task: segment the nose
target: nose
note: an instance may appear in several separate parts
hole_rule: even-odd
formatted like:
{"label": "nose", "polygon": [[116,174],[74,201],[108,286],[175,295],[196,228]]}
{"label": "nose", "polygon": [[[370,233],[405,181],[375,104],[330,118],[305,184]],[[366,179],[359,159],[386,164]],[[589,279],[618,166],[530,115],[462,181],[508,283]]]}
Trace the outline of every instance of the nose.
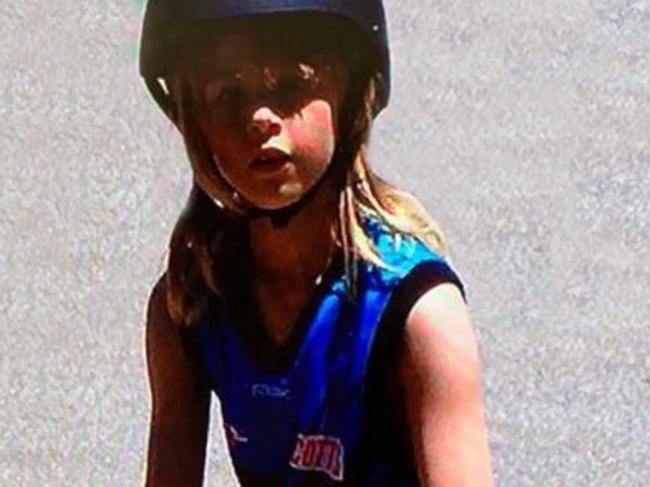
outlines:
{"label": "nose", "polygon": [[251,140],[260,143],[265,141],[274,136],[279,135],[282,129],[282,119],[272,110],[268,107],[264,106],[256,109],[252,115],[249,123],[248,123],[246,128],[247,134]]}

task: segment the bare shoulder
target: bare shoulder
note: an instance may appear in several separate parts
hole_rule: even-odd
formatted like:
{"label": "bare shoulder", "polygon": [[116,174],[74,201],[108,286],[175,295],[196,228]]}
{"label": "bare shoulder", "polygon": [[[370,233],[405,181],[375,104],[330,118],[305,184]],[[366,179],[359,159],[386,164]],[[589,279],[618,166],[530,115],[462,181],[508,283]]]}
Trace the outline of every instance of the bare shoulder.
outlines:
{"label": "bare shoulder", "polygon": [[165,327],[171,324],[171,320],[167,308],[167,293],[166,274],[164,273],[158,278],[149,295],[147,307],[147,328],[156,328]]}
{"label": "bare shoulder", "polygon": [[175,351],[180,351],[181,341],[179,332],[174,326],[170,317],[167,306],[167,292],[166,275],[162,274],[151,290],[147,307],[146,332],[146,340],[147,356],[150,368],[154,364],[151,362],[157,362],[161,355],[167,357]]}
{"label": "bare shoulder", "polygon": [[152,288],[148,301],[146,325],[146,353],[151,385],[154,393],[155,400],[158,396],[159,389],[168,389],[169,377],[175,374],[178,365],[183,363],[182,357],[183,353],[180,335],[173,325],[167,309],[165,273],[163,274]]}
{"label": "bare shoulder", "polygon": [[167,289],[166,274],[163,273],[151,290],[148,301],[146,319],[146,333],[147,349],[148,355],[154,354],[158,352],[167,354],[174,351],[176,352],[180,351],[182,340],[181,338],[182,332],[181,326],[173,322],[168,311],[167,300]]}
{"label": "bare shoulder", "polygon": [[406,322],[406,336],[407,348],[415,359],[424,355],[429,359],[435,357],[439,367],[443,367],[446,373],[455,374],[467,374],[477,370],[479,365],[478,346],[469,311],[457,286],[450,283],[437,285],[420,297],[408,315]]}
{"label": "bare shoulder", "polygon": [[183,332],[181,326],[173,322],[168,311],[167,302],[167,285],[164,273],[152,288],[149,298],[147,309],[146,332],[146,341],[147,357],[150,373],[156,375],[158,379],[174,374],[187,373],[193,362],[193,357],[188,356],[188,349],[185,345],[182,338]]}

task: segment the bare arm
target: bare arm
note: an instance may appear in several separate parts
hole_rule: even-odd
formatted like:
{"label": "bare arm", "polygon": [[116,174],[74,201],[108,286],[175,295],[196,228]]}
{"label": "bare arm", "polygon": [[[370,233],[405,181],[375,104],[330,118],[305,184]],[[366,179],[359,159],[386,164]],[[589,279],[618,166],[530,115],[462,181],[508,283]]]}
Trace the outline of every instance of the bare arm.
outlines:
{"label": "bare arm", "polygon": [[148,372],[152,401],[146,483],[146,487],[202,486],[209,415],[210,397],[209,389],[197,365],[197,357],[190,356],[183,345],[179,329],[170,321],[165,302],[165,278],[161,278],[151,293],[147,314],[146,343]]}
{"label": "bare arm", "polygon": [[424,294],[417,302],[407,318],[406,327],[406,343],[400,366],[400,374],[404,389],[408,422],[411,433],[421,485],[427,487],[493,487],[490,456],[483,408],[478,349],[468,312],[458,288],[451,284],[441,284]]}

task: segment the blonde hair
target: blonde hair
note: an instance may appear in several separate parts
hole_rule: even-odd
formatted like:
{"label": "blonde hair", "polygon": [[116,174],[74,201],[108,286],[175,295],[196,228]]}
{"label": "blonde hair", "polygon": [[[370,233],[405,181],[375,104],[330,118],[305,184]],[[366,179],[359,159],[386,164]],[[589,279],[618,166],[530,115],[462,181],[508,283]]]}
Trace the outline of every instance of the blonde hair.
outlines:
{"label": "blonde hair", "polygon": [[[220,260],[227,263],[227,256],[245,237],[241,215],[245,215],[247,209],[233,194],[232,190],[215,169],[214,162],[198,127],[195,115],[200,103],[188,91],[180,78],[172,82],[172,93],[175,97],[178,110],[178,125],[183,136],[194,174],[194,182],[184,209],[175,225],[170,241],[166,275],[167,305],[170,317],[177,325],[192,326],[204,312],[209,300],[222,295],[228,284],[219,269]],[[366,75],[367,82],[350,95],[347,114],[342,114],[341,130],[335,163],[341,164],[340,171],[339,237],[344,256],[346,284],[351,300],[356,296],[358,260],[362,260],[386,267],[364,225],[364,218],[373,217],[393,233],[412,236],[437,253],[445,255],[447,249],[441,229],[414,196],[398,189],[380,178],[371,170],[367,154],[367,148],[373,120],[378,108],[378,93],[383,83],[379,73]]]}

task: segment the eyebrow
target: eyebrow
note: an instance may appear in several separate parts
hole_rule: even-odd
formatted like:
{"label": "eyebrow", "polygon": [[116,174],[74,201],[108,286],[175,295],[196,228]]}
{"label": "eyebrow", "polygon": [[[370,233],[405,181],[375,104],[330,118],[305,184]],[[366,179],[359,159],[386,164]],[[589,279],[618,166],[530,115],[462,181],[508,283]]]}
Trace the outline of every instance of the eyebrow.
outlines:
{"label": "eyebrow", "polygon": [[[219,77],[223,78],[232,77],[240,73],[245,74],[250,71],[250,68],[246,66],[243,66],[238,69],[228,69],[218,68],[212,69],[208,68],[202,71],[205,74],[207,74],[212,77]],[[287,69],[291,70],[296,68],[305,66],[309,68],[313,66],[313,63],[305,62],[298,62],[294,63],[288,63],[280,67],[280,71]],[[264,69],[264,67],[259,69]]]}

